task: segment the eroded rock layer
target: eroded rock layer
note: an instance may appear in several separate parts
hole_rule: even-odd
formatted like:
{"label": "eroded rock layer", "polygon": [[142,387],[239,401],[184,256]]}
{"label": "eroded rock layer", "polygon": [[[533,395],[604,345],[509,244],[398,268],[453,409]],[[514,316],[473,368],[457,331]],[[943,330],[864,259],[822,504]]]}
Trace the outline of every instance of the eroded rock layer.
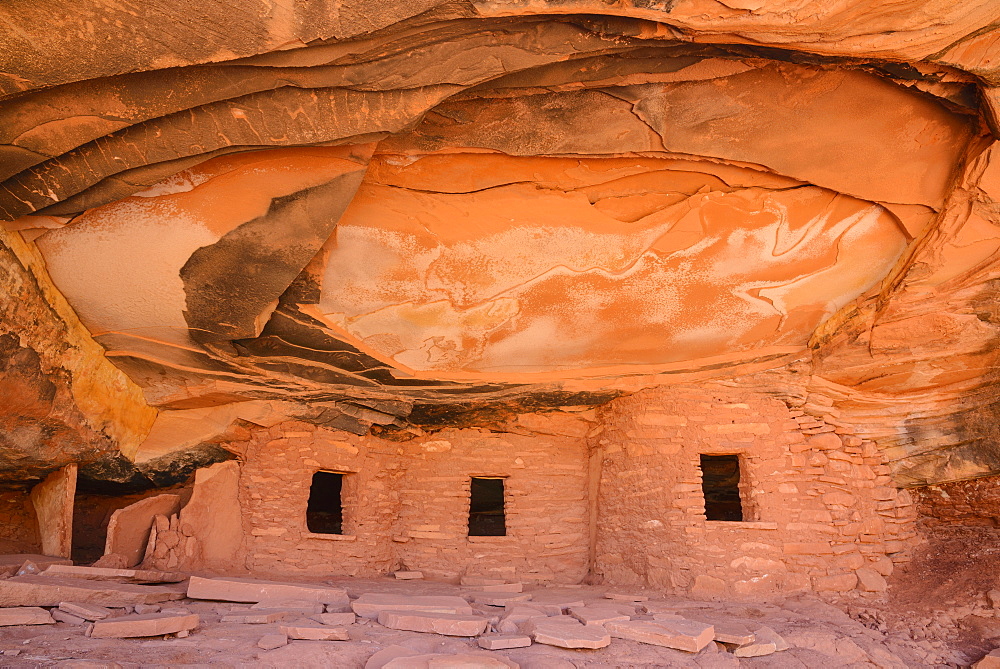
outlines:
{"label": "eroded rock layer", "polygon": [[[71,380],[54,380],[54,365],[29,338],[36,310],[12,288],[0,336],[0,370],[18,403],[0,417],[67,415],[72,435],[53,441],[12,440],[8,480],[30,479],[88,449],[121,469],[105,478],[165,483],[216,458],[247,422],[265,427],[293,419],[364,434],[372,427],[400,439],[411,426],[480,425],[539,408],[594,405],[645,387],[681,382],[745,384],[847,427],[882,447],[900,485],[964,479],[1000,471],[996,446],[994,259],[1000,244],[1000,181],[992,158],[1000,98],[999,7],[943,0],[896,3],[807,2],[794,9],[764,0],[685,0],[654,5],[526,2],[431,2],[358,7],[342,2],[266,3],[264,9],[161,3],[140,17],[95,0],[58,19],[72,42],[41,37],[40,5],[1,7],[0,66],[0,212],[13,253],[2,264],[53,285],[71,307],[50,317],[64,329],[40,339],[83,351]],[[106,386],[127,397],[112,416],[101,408]],[[113,373],[95,341],[129,380],[97,381]],[[25,269],[23,259],[36,252],[45,264]],[[65,395],[87,383],[102,390]]]}

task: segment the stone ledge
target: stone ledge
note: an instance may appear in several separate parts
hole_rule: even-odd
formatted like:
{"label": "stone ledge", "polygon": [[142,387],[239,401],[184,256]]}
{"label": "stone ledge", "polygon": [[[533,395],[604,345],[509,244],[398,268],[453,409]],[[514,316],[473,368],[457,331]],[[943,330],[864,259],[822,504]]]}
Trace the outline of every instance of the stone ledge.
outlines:
{"label": "stone ledge", "polygon": [[314,539],[332,541],[356,541],[359,536],[356,535],[330,534],[316,533],[303,533],[303,539]]}
{"label": "stone ledge", "polygon": [[771,530],[778,530],[778,522],[752,521],[704,521],[706,529],[748,529]]}
{"label": "stone ledge", "polygon": [[468,536],[467,538],[470,543],[503,543],[516,541],[515,537],[508,535],[503,536]]}

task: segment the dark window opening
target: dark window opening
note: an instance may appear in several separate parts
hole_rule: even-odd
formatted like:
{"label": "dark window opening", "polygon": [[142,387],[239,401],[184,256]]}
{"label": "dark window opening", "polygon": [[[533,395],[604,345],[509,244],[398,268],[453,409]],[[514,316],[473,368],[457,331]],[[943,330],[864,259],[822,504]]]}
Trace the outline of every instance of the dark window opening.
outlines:
{"label": "dark window opening", "polygon": [[743,506],[739,488],[740,478],[740,464],[738,455],[701,455],[702,485],[705,501],[706,519],[714,521],[744,521]]}
{"label": "dark window opening", "polygon": [[504,480],[500,478],[472,478],[469,521],[469,536],[506,536],[504,501]]}
{"label": "dark window opening", "polygon": [[320,471],[313,475],[306,514],[307,529],[312,533],[327,534],[343,534],[343,511],[341,495],[344,474],[339,473]]}

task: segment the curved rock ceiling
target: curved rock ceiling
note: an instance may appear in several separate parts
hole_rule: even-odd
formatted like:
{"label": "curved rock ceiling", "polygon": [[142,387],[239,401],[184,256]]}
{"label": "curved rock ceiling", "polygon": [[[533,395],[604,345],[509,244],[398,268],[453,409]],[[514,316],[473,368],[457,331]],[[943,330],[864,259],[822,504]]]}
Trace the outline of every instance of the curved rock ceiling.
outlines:
{"label": "curved rock ceiling", "polygon": [[[160,413],[148,437],[149,415],[136,405],[128,437],[111,435],[104,451],[147,462],[201,444],[237,421],[293,416],[364,433],[371,425],[434,425],[471,410],[595,404],[645,385],[712,379],[790,397],[821,392],[853,428],[879,440],[903,484],[962,478],[1000,470],[992,425],[1000,403],[994,379],[997,324],[994,257],[1000,244],[1000,173],[990,158],[1000,96],[1000,5],[942,0],[896,2],[700,0],[608,5],[589,2],[332,2],[195,5],[177,0],[154,3],[136,15],[114,3],[91,0],[53,18],[45,2],[0,6],[0,78],[0,216],[7,230],[36,245],[54,286],[95,340]],[[35,316],[12,311],[0,336]]]}

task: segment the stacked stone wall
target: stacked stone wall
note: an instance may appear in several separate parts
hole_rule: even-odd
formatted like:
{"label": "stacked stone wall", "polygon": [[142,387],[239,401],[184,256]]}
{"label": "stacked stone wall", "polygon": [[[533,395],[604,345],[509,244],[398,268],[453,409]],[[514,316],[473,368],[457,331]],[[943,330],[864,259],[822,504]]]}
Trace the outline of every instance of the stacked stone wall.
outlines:
{"label": "stacked stone wall", "polygon": [[[308,423],[290,422],[255,431],[248,441],[228,445],[241,455],[240,504],[247,525],[246,564],[251,573],[318,576],[329,575],[377,576],[402,567],[424,571],[428,576],[454,580],[465,574],[508,576],[529,581],[579,582],[586,576],[589,564],[588,469],[585,433],[591,428],[584,420],[542,421],[567,434],[507,433],[473,429],[448,430],[402,442],[318,428]],[[470,486],[472,476],[504,477],[507,537],[468,537]],[[344,514],[343,534],[317,534],[307,530],[306,513],[312,476],[317,471],[344,472],[342,499]]]}
{"label": "stacked stone wall", "polygon": [[946,483],[912,489],[918,511],[924,523],[931,526],[945,524],[1000,527],[1000,476],[991,476],[971,480]]}
{"label": "stacked stone wall", "polygon": [[[703,595],[756,595],[774,591],[847,591],[859,586],[859,575],[871,587],[871,570],[882,576],[892,572],[892,560],[905,559],[905,549],[914,536],[914,510],[908,493],[894,488],[876,445],[849,434],[823,404],[805,402],[793,409],[777,398],[735,390],[663,387],[611,402],[600,414],[605,429],[596,442],[602,463],[595,572],[609,582],[645,584]],[[741,491],[745,514],[744,522],[706,520],[699,456],[703,454],[737,454],[741,462]]]}

